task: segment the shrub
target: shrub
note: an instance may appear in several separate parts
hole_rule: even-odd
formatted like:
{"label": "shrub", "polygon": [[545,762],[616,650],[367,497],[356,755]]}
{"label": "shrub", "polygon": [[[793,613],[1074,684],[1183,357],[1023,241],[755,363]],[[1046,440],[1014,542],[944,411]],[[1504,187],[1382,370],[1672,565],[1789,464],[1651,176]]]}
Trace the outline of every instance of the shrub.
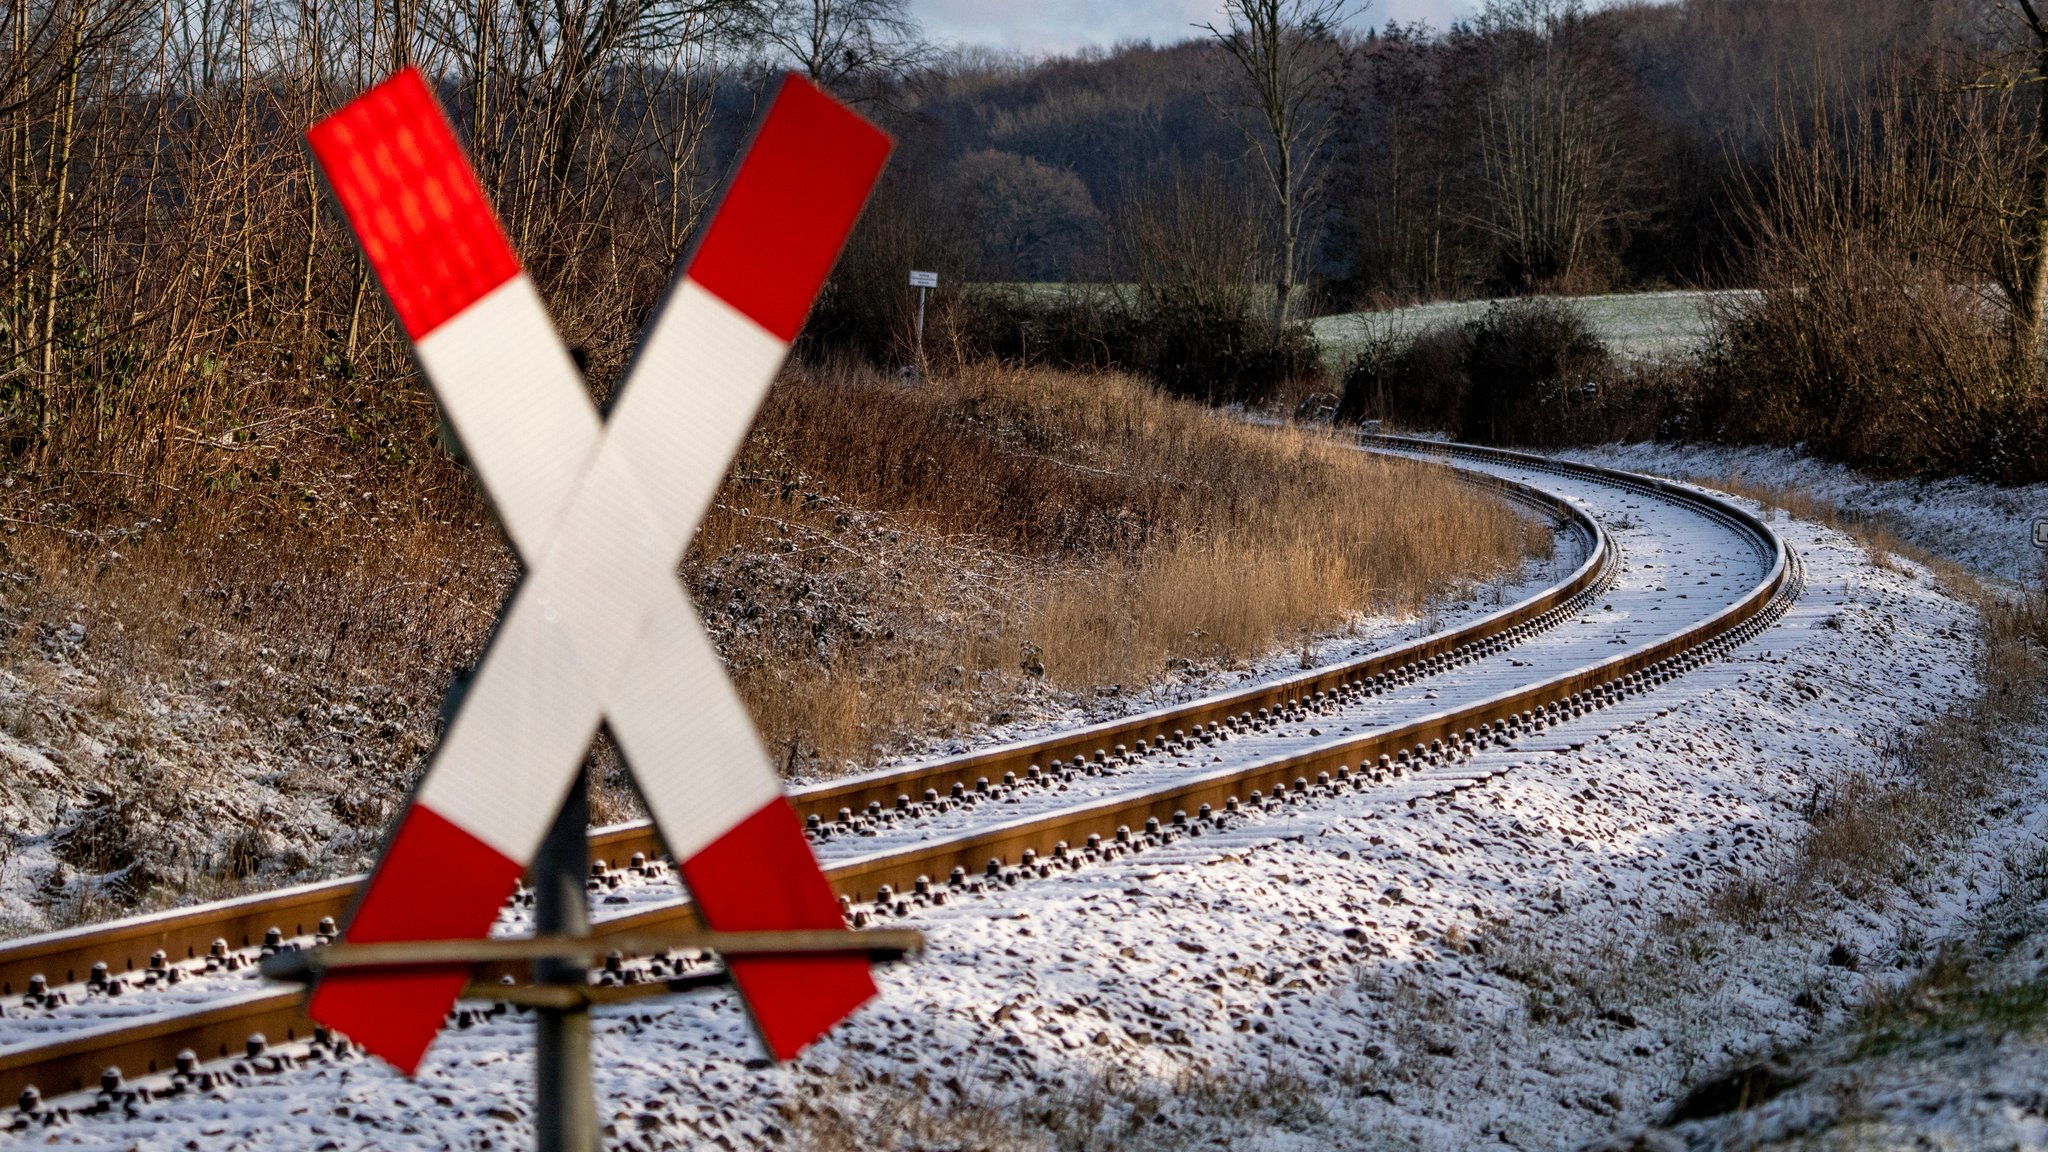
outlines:
{"label": "shrub", "polygon": [[1306,325],[1289,325],[1277,331],[1254,305],[1252,293],[1195,296],[1156,291],[1138,292],[1093,285],[1054,289],[985,289],[969,294],[959,309],[956,329],[963,355],[1014,364],[1077,370],[1119,370],[1145,375],[1172,395],[1214,403],[1264,404],[1288,382],[1309,378],[1319,371],[1319,350]]}
{"label": "shrub", "polygon": [[1135,368],[1131,354],[1137,340],[1137,316],[1121,294],[1111,287],[1090,285],[1056,288],[1049,286],[983,287],[965,296],[959,309],[956,330],[968,357],[992,359],[1009,364],[1084,371]]}
{"label": "shrub", "polygon": [[1751,238],[1749,278],[1763,291],[1728,312],[1724,332],[1700,364],[1688,419],[1692,435],[1731,441],[1802,445],[1814,453],[1884,476],[1972,474],[1992,481],[2019,482],[2048,476],[2040,353],[2020,302],[2028,293],[2021,232],[2030,217],[2009,207],[2023,173],[2012,161],[2031,152],[2025,112],[1989,86],[1963,85],[1971,93],[1927,99],[1947,81],[1902,72],[1886,79],[1864,99],[1786,120],[1741,209]]}
{"label": "shrub", "polygon": [[1338,419],[1356,421],[1377,416],[1405,426],[1441,429],[1461,439],[1494,444],[1550,444],[1583,437],[1592,423],[1586,416],[1602,410],[1601,394],[1625,381],[1605,347],[1576,312],[1555,300],[1529,299],[1495,304],[1477,319],[1425,331],[1404,344],[1390,340],[1372,341],[1347,371]]}
{"label": "shrub", "polygon": [[1612,375],[1613,357],[1577,312],[1553,299],[1534,299],[1494,305],[1472,327],[1467,373],[1469,383],[1460,419],[1461,434],[1499,444],[1543,443],[1553,439],[1570,420],[1572,408],[1599,390],[1602,378]]}
{"label": "shrub", "polygon": [[2017,483],[2048,476],[2041,401],[2034,395],[2033,366],[2008,355],[1997,334],[1997,318],[1978,294],[1896,259],[1849,244],[1833,260],[1802,259],[1807,274],[1735,307],[1715,344],[1700,361],[1690,432],[1703,438],[1750,443],[1801,444],[1819,454],[1883,476],[1973,474],[1992,481]]}
{"label": "shrub", "polygon": [[1150,301],[1140,316],[1138,352],[1143,362],[1142,370],[1173,395],[1215,403],[1261,404],[1274,396],[1285,383],[1314,375],[1320,365],[1316,343],[1303,324],[1278,327],[1254,312],[1249,300],[1200,304],[1166,298]]}

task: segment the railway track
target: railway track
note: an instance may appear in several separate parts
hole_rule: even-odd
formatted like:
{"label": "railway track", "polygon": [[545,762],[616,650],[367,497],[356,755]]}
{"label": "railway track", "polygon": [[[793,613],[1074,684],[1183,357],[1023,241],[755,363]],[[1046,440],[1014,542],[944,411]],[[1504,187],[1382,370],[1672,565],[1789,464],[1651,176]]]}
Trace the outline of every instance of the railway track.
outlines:
{"label": "railway track", "polygon": [[[1375,436],[1372,449],[1439,461],[1561,519],[1585,540],[1585,559],[1566,579],[1526,600],[1469,623],[1345,663],[1202,700],[1008,746],[795,791],[829,878],[858,924],[960,891],[1041,875],[1208,831],[1266,805],[1303,803],[1342,789],[1366,789],[1425,768],[1439,773],[1481,748],[1532,746],[1555,720],[1611,705],[1659,685],[1753,637],[1780,615],[1798,591],[1797,563],[1767,526],[1729,503],[1665,482],[1499,451]],[[288,1063],[275,1043],[314,1040],[300,1057],[333,1058],[346,1050],[303,1017],[300,992],[261,985],[248,970],[253,952],[321,939],[344,914],[356,881],[352,878],[0,944],[0,1009],[29,1033],[0,1046],[0,1098],[25,1101],[103,1087],[102,1103],[136,1091],[119,1075],[171,1077],[172,1090]],[[1656,576],[1639,593],[1620,586],[1623,572],[1660,570],[1652,556],[1624,556],[1610,533],[1571,498],[1535,487],[1608,491],[1652,514],[1708,525],[1723,538],[1701,568],[1724,583],[1666,623],[1649,617],[1692,597]],[[651,828],[636,823],[592,832],[598,935],[636,934],[691,926],[691,906],[676,897]],[[680,979],[703,971],[701,958],[665,957],[617,978]],[[1604,637],[1618,602],[1627,614],[1634,595],[1641,626]],[[500,929],[517,931],[524,917],[517,897]]]}

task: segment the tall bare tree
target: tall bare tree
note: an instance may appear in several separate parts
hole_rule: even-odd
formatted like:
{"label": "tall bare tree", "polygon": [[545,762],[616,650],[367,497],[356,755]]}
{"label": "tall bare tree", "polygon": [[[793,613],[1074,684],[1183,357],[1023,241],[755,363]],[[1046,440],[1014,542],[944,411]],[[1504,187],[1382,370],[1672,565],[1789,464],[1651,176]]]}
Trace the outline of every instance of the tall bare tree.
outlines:
{"label": "tall bare tree", "polygon": [[2026,151],[2023,199],[2008,212],[2004,258],[2000,262],[2000,279],[2010,300],[2012,341],[2015,352],[2030,361],[2040,355],[2044,321],[2048,316],[2048,22],[2044,22],[2041,5],[2032,0],[2014,0],[2022,37],[2015,50],[2021,61],[2011,72],[2016,82],[2035,85],[2037,106],[2032,117],[2033,129]]}
{"label": "tall bare tree", "polygon": [[1501,275],[1512,288],[1526,289],[1567,280],[1578,272],[1604,229],[1637,214],[1632,197],[1640,181],[1643,152],[1633,111],[1631,81],[1616,52],[1589,18],[1582,0],[1493,0],[1479,19],[1476,30],[1486,39],[1492,82],[1486,97],[1483,142],[1488,204],[1481,223],[1501,244]]}
{"label": "tall bare tree", "polygon": [[761,43],[822,86],[850,95],[862,82],[897,75],[919,63],[930,53],[919,26],[904,0],[754,0],[750,31]]}
{"label": "tall bare tree", "polygon": [[1320,190],[1326,145],[1332,134],[1344,52],[1338,37],[1340,26],[1356,12],[1351,0],[1224,0],[1225,25],[1201,24],[1236,64],[1240,85],[1229,105],[1230,116],[1243,133],[1269,195],[1276,248],[1274,317],[1277,325],[1289,320],[1303,260],[1307,225]]}

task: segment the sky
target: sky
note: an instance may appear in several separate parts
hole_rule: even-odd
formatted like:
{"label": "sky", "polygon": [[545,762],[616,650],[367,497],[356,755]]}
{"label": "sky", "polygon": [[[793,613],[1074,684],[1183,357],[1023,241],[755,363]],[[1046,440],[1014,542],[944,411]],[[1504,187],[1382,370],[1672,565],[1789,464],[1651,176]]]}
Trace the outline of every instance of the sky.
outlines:
{"label": "sky", "polygon": [[[1193,25],[1220,20],[1220,0],[910,0],[910,8],[932,39],[1037,55],[1053,52],[1066,52],[1090,45],[1106,46],[1131,39],[1166,43],[1194,35]],[[1378,26],[1391,19],[1404,23],[1424,19],[1439,28],[1478,9],[1478,0],[1373,0],[1360,20]]]}

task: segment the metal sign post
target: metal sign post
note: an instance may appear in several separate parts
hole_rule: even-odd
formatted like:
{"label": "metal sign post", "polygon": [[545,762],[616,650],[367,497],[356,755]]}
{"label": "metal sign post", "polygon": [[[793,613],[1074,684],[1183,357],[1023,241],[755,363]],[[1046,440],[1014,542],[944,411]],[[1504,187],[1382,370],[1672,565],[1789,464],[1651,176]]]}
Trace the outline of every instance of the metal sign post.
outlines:
{"label": "metal sign post", "polygon": [[2032,524],[2032,544],[2038,549],[2048,552],[2048,517],[2035,518]]}
{"label": "metal sign post", "polygon": [[909,285],[918,288],[918,309],[916,325],[916,338],[918,361],[918,370],[921,378],[925,373],[926,361],[924,349],[925,306],[927,290],[936,288],[938,284],[938,276],[937,272],[912,270],[909,274]]}
{"label": "metal sign post", "polygon": [[[599,1128],[593,1083],[589,1004],[580,1002],[564,1007],[536,1008],[536,1146],[539,1152],[597,1152]],[[580,772],[541,847],[534,866],[534,924],[537,933],[545,936],[588,937],[589,917],[585,883],[588,823],[588,774]],[[532,972],[535,986],[579,988],[589,985],[588,969],[574,958],[536,959]]]}
{"label": "metal sign post", "polygon": [[[595,1136],[589,1081],[589,941],[583,882],[586,822],[581,763],[600,723],[613,736],[703,922],[721,939],[727,970],[769,1055],[785,1060],[875,994],[866,943],[851,934],[741,701],[677,579],[677,566],[891,150],[887,136],[805,80],[785,78],[714,213],[655,314],[607,415],[599,412],[488,204],[426,79],[408,68],[310,129],[310,145],[525,571],[407,809],[351,913],[338,956],[278,968],[318,975],[308,1013],[410,1075],[464,989],[541,1008],[543,1147],[584,1150]],[[507,894],[531,867],[540,937],[525,942],[487,939]],[[534,963],[536,983],[522,990],[470,984],[480,965],[515,953]]]}

